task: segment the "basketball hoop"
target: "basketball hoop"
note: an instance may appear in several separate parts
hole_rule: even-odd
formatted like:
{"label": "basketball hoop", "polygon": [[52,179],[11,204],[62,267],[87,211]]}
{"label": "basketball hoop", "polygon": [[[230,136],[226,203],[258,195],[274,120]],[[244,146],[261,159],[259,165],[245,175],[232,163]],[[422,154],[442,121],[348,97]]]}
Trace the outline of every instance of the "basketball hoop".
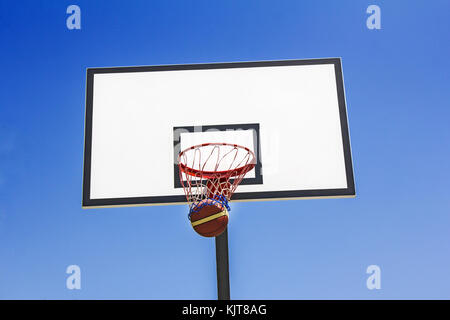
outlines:
{"label": "basketball hoop", "polygon": [[[189,218],[193,226],[199,224],[198,220],[194,223],[192,215],[198,213],[208,206],[214,206],[220,208],[224,215],[228,215],[229,207],[228,202],[246,174],[255,167],[256,161],[254,153],[248,148],[234,144],[222,143],[204,143],[204,144],[193,146],[181,152],[178,157],[178,161],[180,180],[184,190],[189,206]],[[209,217],[201,219],[207,222]]]}

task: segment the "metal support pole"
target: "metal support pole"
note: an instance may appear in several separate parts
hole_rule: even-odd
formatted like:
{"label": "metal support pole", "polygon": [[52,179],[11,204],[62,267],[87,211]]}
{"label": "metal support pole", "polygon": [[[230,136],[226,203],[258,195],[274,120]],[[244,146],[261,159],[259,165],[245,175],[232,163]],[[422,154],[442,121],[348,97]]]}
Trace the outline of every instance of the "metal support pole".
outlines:
{"label": "metal support pole", "polygon": [[227,228],[223,233],[215,238],[216,252],[217,279],[218,296],[218,300],[230,300],[230,294],[229,271],[228,246],[228,239]]}

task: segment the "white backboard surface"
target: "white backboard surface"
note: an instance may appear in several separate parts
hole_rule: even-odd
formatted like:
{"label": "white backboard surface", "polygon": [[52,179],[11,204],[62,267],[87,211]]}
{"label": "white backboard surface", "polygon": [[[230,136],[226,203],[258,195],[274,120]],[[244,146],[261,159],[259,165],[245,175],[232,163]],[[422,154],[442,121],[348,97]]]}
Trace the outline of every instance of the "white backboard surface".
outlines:
{"label": "white backboard surface", "polygon": [[84,180],[83,187],[83,207],[185,203],[184,193],[178,182],[176,161],[179,151],[196,144],[208,142],[224,142],[243,145],[254,151],[257,156],[257,168],[248,174],[231,201],[326,197],[351,197],[355,194],[345,100],[340,59],[327,59],[275,61],[139,67],[99,68],[88,69],[87,78]]}

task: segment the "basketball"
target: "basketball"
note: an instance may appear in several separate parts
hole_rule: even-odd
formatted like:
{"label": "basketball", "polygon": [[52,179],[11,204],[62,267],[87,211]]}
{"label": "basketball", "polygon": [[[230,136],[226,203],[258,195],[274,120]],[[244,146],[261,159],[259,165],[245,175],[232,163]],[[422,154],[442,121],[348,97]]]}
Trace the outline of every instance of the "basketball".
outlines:
{"label": "basketball", "polygon": [[190,219],[193,227],[196,232],[201,235],[205,237],[215,237],[221,234],[226,229],[228,222],[228,213],[226,208],[220,204],[210,199],[206,199],[201,201],[196,206],[201,208],[196,212],[191,213]]}

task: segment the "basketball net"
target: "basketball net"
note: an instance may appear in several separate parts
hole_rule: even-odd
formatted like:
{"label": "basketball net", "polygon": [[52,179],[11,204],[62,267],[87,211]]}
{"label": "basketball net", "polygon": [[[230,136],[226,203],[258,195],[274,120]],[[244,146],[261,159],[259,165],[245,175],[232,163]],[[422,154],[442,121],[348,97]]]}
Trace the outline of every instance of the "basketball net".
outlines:
{"label": "basketball net", "polygon": [[[206,143],[204,144],[191,147],[181,152],[178,158],[178,162],[180,179],[182,185],[189,205],[189,219],[191,214],[199,211],[202,207],[216,203],[230,210],[228,203],[235,191],[247,172],[254,168],[256,162],[254,153],[250,149],[238,145],[223,143]],[[210,198],[211,201],[202,201]]]}

